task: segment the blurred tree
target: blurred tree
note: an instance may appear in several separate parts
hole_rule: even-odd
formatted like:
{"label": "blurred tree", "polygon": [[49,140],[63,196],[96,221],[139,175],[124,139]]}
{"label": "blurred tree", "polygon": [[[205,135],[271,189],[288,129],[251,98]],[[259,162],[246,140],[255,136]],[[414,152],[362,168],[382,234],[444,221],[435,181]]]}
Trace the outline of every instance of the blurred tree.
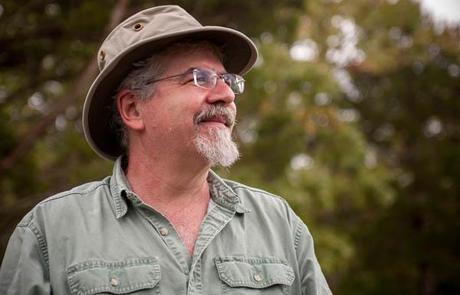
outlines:
{"label": "blurred tree", "polygon": [[453,294],[459,291],[459,258],[455,247],[458,243],[458,178],[460,172],[458,79],[460,75],[459,29],[435,31],[431,23],[421,16],[417,3],[408,0],[342,1],[336,0],[224,1],[118,1],[29,1],[25,6],[10,0],[2,2],[0,12],[0,119],[7,123],[0,126],[0,148],[3,164],[24,141],[30,143],[1,174],[0,245],[2,253],[11,230],[25,212],[44,197],[82,182],[98,179],[110,173],[112,163],[97,158],[84,141],[80,120],[82,103],[90,81],[95,74],[92,59],[105,34],[104,29],[120,16],[113,12],[125,2],[125,16],[152,5],[179,4],[204,23],[228,26],[247,32],[258,45],[261,55],[254,70],[247,75],[247,90],[238,100],[238,125],[235,135],[239,142],[243,157],[231,170],[219,169],[219,174],[284,196],[308,225],[315,238],[318,255],[333,290],[340,294],[406,293],[411,294]]}
{"label": "blurred tree", "polygon": [[[341,292],[354,294],[358,285],[361,293],[376,294],[456,294],[460,291],[459,274],[460,257],[458,251],[460,223],[458,213],[460,208],[458,179],[460,175],[460,104],[458,100],[460,71],[459,28],[447,28],[443,31],[436,30],[431,21],[421,16],[417,2],[402,1],[357,1],[352,5],[345,3],[334,5],[335,10],[330,23],[338,22],[346,25],[345,19],[352,20],[359,29],[359,41],[357,45],[366,56],[362,59],[344,65],[351,76],[355,91],[345,91],[346,98],[352,108],[358,111],[360,129],[365,133],[367,142],[376,148],[378,159],[391,169],[396,177],[392,186],[396,194],[395,203],[378,214],[374,220],[359,227],[354,236],[354,243],[357,256],[341,284]],[[339,52],[329,48],[325,57],[334,60]],[[335,38],[328,36],[326,40],[332,44]]]}

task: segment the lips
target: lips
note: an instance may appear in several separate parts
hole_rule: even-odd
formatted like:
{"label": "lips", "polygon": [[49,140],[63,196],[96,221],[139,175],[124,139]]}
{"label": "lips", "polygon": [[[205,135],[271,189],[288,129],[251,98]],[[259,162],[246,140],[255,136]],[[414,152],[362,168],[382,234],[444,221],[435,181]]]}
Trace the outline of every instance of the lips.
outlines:
{"label": "lips", "polygon": [[207,118],[201,121],[200,123],[204,122],[219,123],[226,125],[228,128],[230,125],[230,123],[227,117],[221,116],[214,116]]}

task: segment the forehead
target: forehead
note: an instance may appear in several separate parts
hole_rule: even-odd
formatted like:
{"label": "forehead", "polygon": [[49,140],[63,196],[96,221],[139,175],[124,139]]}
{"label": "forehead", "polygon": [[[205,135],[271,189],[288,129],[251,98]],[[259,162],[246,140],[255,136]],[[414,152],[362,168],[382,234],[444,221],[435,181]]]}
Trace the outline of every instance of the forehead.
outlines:
{"label": "forehead", "polygon": [[164,62],[165,68],[167,74],[175,73],[187,70],[194,67],[201,67],[208,68],[214,70],[218,72],[225,72],[225,69],[222,62],[222,58],[216,50],[210,46],[201,46],[199,47],[177,47],[167,51],[167,53],[162,57]]}

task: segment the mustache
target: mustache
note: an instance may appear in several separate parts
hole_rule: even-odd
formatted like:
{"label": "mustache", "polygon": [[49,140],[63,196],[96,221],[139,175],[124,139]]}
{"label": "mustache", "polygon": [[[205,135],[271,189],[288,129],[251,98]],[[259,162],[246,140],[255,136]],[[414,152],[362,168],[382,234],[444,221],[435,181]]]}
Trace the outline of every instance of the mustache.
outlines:
{"label": "mustache", "polygon": [[222,118],[224,120],[225,124],[227,127],[231,127],[235,124],[236,116],[236,111],[232,109],[229,109],[222,105],[211,105],[207,107],[208,108],[202,110],[194,116],[194,122],[195,124],[199,124],[201,122],[207,121],[213,118],[218,117]]}

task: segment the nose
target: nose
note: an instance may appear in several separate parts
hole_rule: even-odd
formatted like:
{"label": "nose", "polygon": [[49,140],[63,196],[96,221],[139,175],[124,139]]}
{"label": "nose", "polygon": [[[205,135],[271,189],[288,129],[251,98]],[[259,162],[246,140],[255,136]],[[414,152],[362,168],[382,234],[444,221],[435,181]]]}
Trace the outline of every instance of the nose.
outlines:
{"label": "nose", "polygon": [[207,98],[208,103],[212,104],[217,103],[221,103],[228,104],[233,103],[235,99],[235,95],[232,89],[226,84],[222,78],[218,78],[216,84],[216,86],[212,89],[211,89]]}

